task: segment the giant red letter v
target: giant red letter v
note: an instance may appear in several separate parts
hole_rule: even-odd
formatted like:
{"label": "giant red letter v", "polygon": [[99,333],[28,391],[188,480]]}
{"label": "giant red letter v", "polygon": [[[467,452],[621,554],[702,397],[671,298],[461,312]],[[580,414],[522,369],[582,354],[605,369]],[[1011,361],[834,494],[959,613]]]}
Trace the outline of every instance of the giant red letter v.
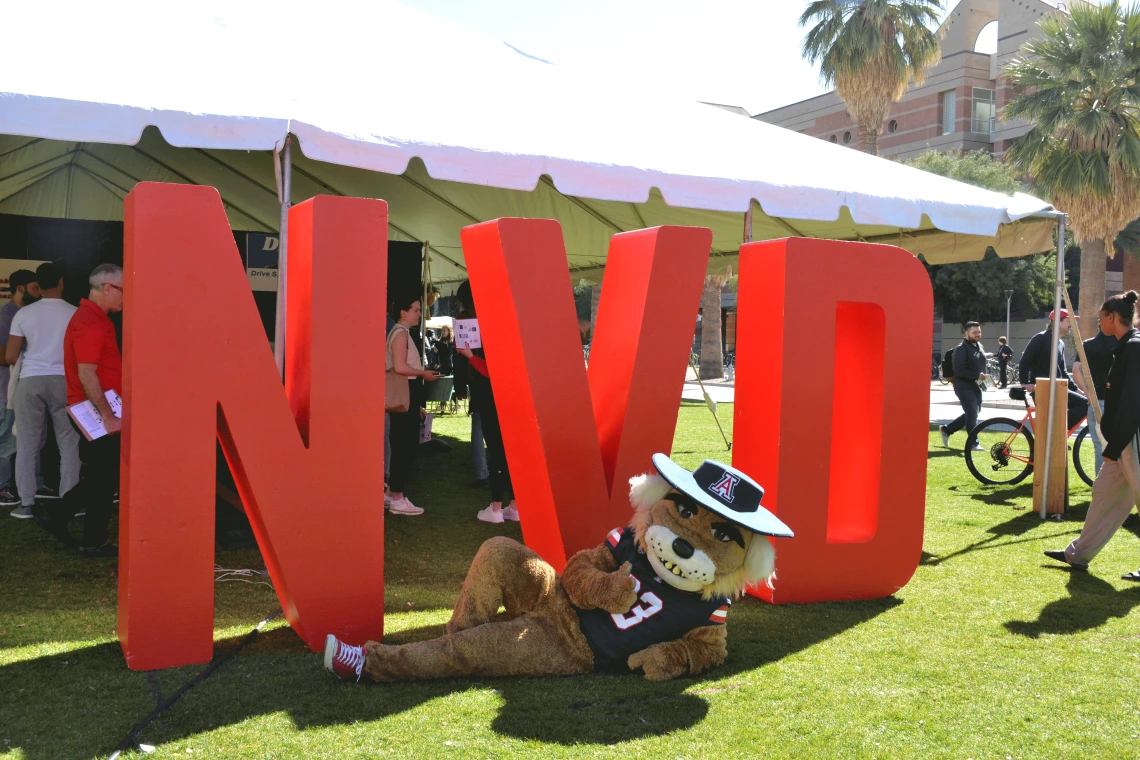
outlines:
{"label": "giant red letter v", "polygon": [[573,552],[598,544],[607,529],[626,525],[630,515],[627,480],[650,469],[652,453],[670,450],[713,235],[705,228],[663,227],[615,235],[611,240],[587,373],[584,362],[560,224],[549,220],[501,219],[463,229],[462,240],[526,543],[559,570]]}

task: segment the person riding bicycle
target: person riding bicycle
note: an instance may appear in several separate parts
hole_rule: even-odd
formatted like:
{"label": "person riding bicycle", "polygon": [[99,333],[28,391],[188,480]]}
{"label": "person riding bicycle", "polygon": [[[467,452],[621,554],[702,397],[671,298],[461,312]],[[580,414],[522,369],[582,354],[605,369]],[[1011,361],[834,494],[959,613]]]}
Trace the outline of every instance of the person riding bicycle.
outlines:
{"label": "person riding bicycle", "polygon": [[[1048,379],[1051,359],[1049,348],[1052,330],[1051,325],[1031,338],[1021,357],[1019,365],[1019,381],[1024,388],[1032,392],[1038,378]],[[1057,379],[1068,381],[1067,417],[1069,429],[1081,421],[1087,412],[1088,400],[1084,395],[1074,390],[1077,385],[1067,369],[1063,339],[1057,341]],[[1060,315],[1059,335],[1061,339],[1070,332],[1071,328],[1068,311],[1061,308]],[[1055,312],[1049,312],[1049,323],[1053,321]]]}

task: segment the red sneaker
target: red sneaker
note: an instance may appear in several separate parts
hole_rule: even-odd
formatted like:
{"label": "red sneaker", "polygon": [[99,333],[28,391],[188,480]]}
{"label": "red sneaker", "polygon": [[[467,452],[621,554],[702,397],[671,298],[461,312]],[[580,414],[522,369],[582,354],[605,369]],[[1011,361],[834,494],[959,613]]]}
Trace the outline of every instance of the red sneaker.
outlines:
{"label": "red sneaker", "polygon": [[332,634],[328,634],[326,638],[326,645],[324,655],[324,664],[327,669],[343,681],[353,677],[357,683],[360,679],[365,659],[362,647],[348,645],[340,641]]}

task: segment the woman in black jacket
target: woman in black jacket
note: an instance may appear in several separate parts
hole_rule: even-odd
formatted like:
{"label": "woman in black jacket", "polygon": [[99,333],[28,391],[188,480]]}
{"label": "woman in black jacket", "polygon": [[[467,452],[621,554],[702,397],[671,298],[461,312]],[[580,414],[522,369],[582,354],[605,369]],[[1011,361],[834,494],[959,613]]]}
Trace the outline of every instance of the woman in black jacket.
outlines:
{"label": "woman in black jacket", "polygon": [[[1080,535],[1063,550],[1047,550],[1046,556],[1067,563],[1077,569],[1087,569],[1088,564],[1107,543],[1123,523],[1140,497],[1140,439],[1140,334],[1135,327],[1136,305],[1140,297],[1135,290],[1109,298],[1103,305],[1099,315],[1101,331],[1118,339],[1106,385],[1105,406],[1101,426],[1106,444],[1103,451],[1104,464],[1094,483],[1091,503]],[[1140,570],[1123,575],[1126,580],[1140,581]]]}
{"label": "woman in black jacket", "polygon": [[[482,521],[501,524],[506,520],[519,521],[519,516],[515,502],[493,390],[493,386],[482,347],[473,350],[456,347],[456,355],[465,358],[468,366],[467,381],[470,395],[469,406],[472,413],[480,415],[482,434],[486,447],[486,457],[492,501],[490,505],[477,513],[477,518]],[[477,318],[476,308],[471,294],[469,282],[465,281],[459,287],[456,293],[457,299],[470,308],[470,315]],[[505,507],[503,503],[508,494],[511,498]]]}

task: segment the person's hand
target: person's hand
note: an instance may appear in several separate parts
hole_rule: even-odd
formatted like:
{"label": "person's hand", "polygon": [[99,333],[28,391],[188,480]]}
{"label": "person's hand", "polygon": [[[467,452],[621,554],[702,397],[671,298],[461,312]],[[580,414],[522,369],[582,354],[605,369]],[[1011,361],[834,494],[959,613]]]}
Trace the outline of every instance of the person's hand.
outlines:
{"label": "person's hand", "polygon": [[438,379],[441,375],[437,372],[433,370],[426,370],[421,372],[421,376],[425,381],[432,382]]}
{"label": "person's hand", "polygon": [[468,348],[455,348],[456,352],[460,354],[469,359],[473,357],[473,352]]}
{"label": "person's hand", "polygon": [[422,420],[426,418],[426,410],[422,407],[419,408],[420,419]]}
{"label": "person's hand", "polygon": [[108,418],[103,420],[104,427],[108,434],[113,434],[120,433],[122,425],[121,419],[113,415]]}

